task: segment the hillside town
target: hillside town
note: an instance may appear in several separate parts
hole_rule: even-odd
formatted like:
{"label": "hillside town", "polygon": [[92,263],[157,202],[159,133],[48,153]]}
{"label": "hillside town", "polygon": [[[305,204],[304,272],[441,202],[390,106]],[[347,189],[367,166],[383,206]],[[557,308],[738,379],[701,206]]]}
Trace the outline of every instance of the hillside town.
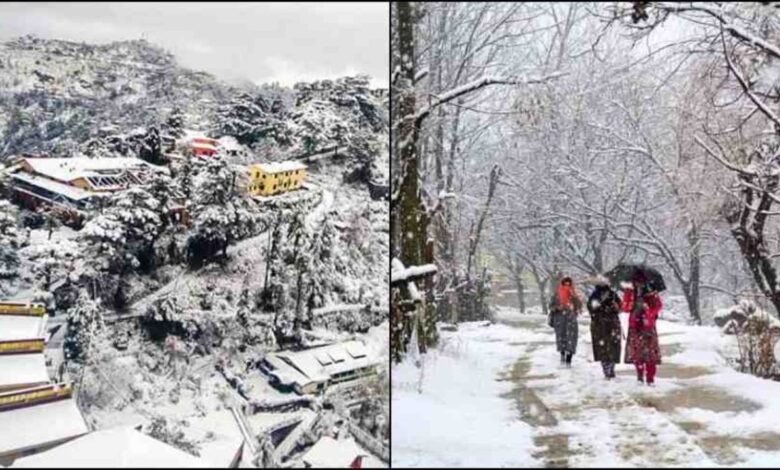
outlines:
{"label": "hillside town", "polygon": [[[387,92],[369,87],[367,77],[357,76],[282,87],[237,89],[204,74],[181,68],[170,57],[143,40],[96,46],[27,37],[0,44],[0,84],[13,102],[10,114],[0,113],[0,467],[291,467],[380,468],[389,466],[388,293],[389,214]],[[115,99],[123,108],[110,107],[101,93],[108,76],[133,82],[116,92],[138,97]],[[161,95],[155,83],[173,76],[191,80]],[[43,122],[62,122],[63,132],[37,135],[33,128]],[[82,120],[67,123],[63,109]],[[138,108],[153,96],[147,111]]]}

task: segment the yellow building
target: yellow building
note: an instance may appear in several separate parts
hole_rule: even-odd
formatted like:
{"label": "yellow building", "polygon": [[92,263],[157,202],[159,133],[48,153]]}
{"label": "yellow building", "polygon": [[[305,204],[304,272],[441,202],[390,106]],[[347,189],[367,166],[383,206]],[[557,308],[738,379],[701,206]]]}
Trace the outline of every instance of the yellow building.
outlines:
{"label": "yellow building", "polygon": [[248,192],[253,195],[258,195],[267,196],[281,193],[300,188],[306,176],[306,165],[299,162],[291,161],[254,164],[249,167],[250,179],[248,187]]}

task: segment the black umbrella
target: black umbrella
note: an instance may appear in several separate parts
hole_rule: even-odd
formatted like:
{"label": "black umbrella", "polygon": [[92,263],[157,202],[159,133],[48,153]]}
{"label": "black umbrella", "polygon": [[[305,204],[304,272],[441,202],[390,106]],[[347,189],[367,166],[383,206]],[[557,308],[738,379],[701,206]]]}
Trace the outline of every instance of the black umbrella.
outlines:
{"label": "black umbrella", "polygon": [[642,273],[646,280],[647,286],[651,289],[658,292],[664,291],[666,288],[663,277],[659,271],[654,268],[641,264],[625,264],[621,263],[606,273],[605,274],[612,284],[616,286],[623,282],[631,282],[634,277],[637,273]]}

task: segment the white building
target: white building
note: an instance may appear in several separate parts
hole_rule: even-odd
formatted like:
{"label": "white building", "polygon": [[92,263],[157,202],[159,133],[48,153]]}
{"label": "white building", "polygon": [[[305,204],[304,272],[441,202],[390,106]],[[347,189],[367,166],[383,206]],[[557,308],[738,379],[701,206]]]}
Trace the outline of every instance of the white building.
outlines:
{"label": "white building", "polygon": [[379,361],[375,354],[361,341],[348,341],[294,352],[286,351],[269,354],[264,361],[264,367],[267,373],[282,387],[291,388],[300,394],[314,393],[325,390],[328,386],[357,379],[375,374]]}

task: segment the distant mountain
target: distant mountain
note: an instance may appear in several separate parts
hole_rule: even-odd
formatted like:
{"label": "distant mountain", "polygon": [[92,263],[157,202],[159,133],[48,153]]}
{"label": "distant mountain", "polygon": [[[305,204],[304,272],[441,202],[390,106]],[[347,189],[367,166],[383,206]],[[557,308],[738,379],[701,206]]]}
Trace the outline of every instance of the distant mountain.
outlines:
{"label": "distant mountain", "polygon": [[172,113],[182,117],[184,127],[203,131],[214,136],[230,135],[269,160],[312,153],[334,146],[346,149],[346,155],[374,167],[387,151],[388,133],[387,90],[369,90],[368,78],[363,76],[296,84],[293,89],[276,86],[232,86],[207,73],[180,67],[172,54],[144,40],[123,41],[97,45],[25,36],[0,44],[0,159],[23,153],[47,153],[58,157],[82,153],[89,154],[95,140],[146,132],[151,125],[164,128]]}

